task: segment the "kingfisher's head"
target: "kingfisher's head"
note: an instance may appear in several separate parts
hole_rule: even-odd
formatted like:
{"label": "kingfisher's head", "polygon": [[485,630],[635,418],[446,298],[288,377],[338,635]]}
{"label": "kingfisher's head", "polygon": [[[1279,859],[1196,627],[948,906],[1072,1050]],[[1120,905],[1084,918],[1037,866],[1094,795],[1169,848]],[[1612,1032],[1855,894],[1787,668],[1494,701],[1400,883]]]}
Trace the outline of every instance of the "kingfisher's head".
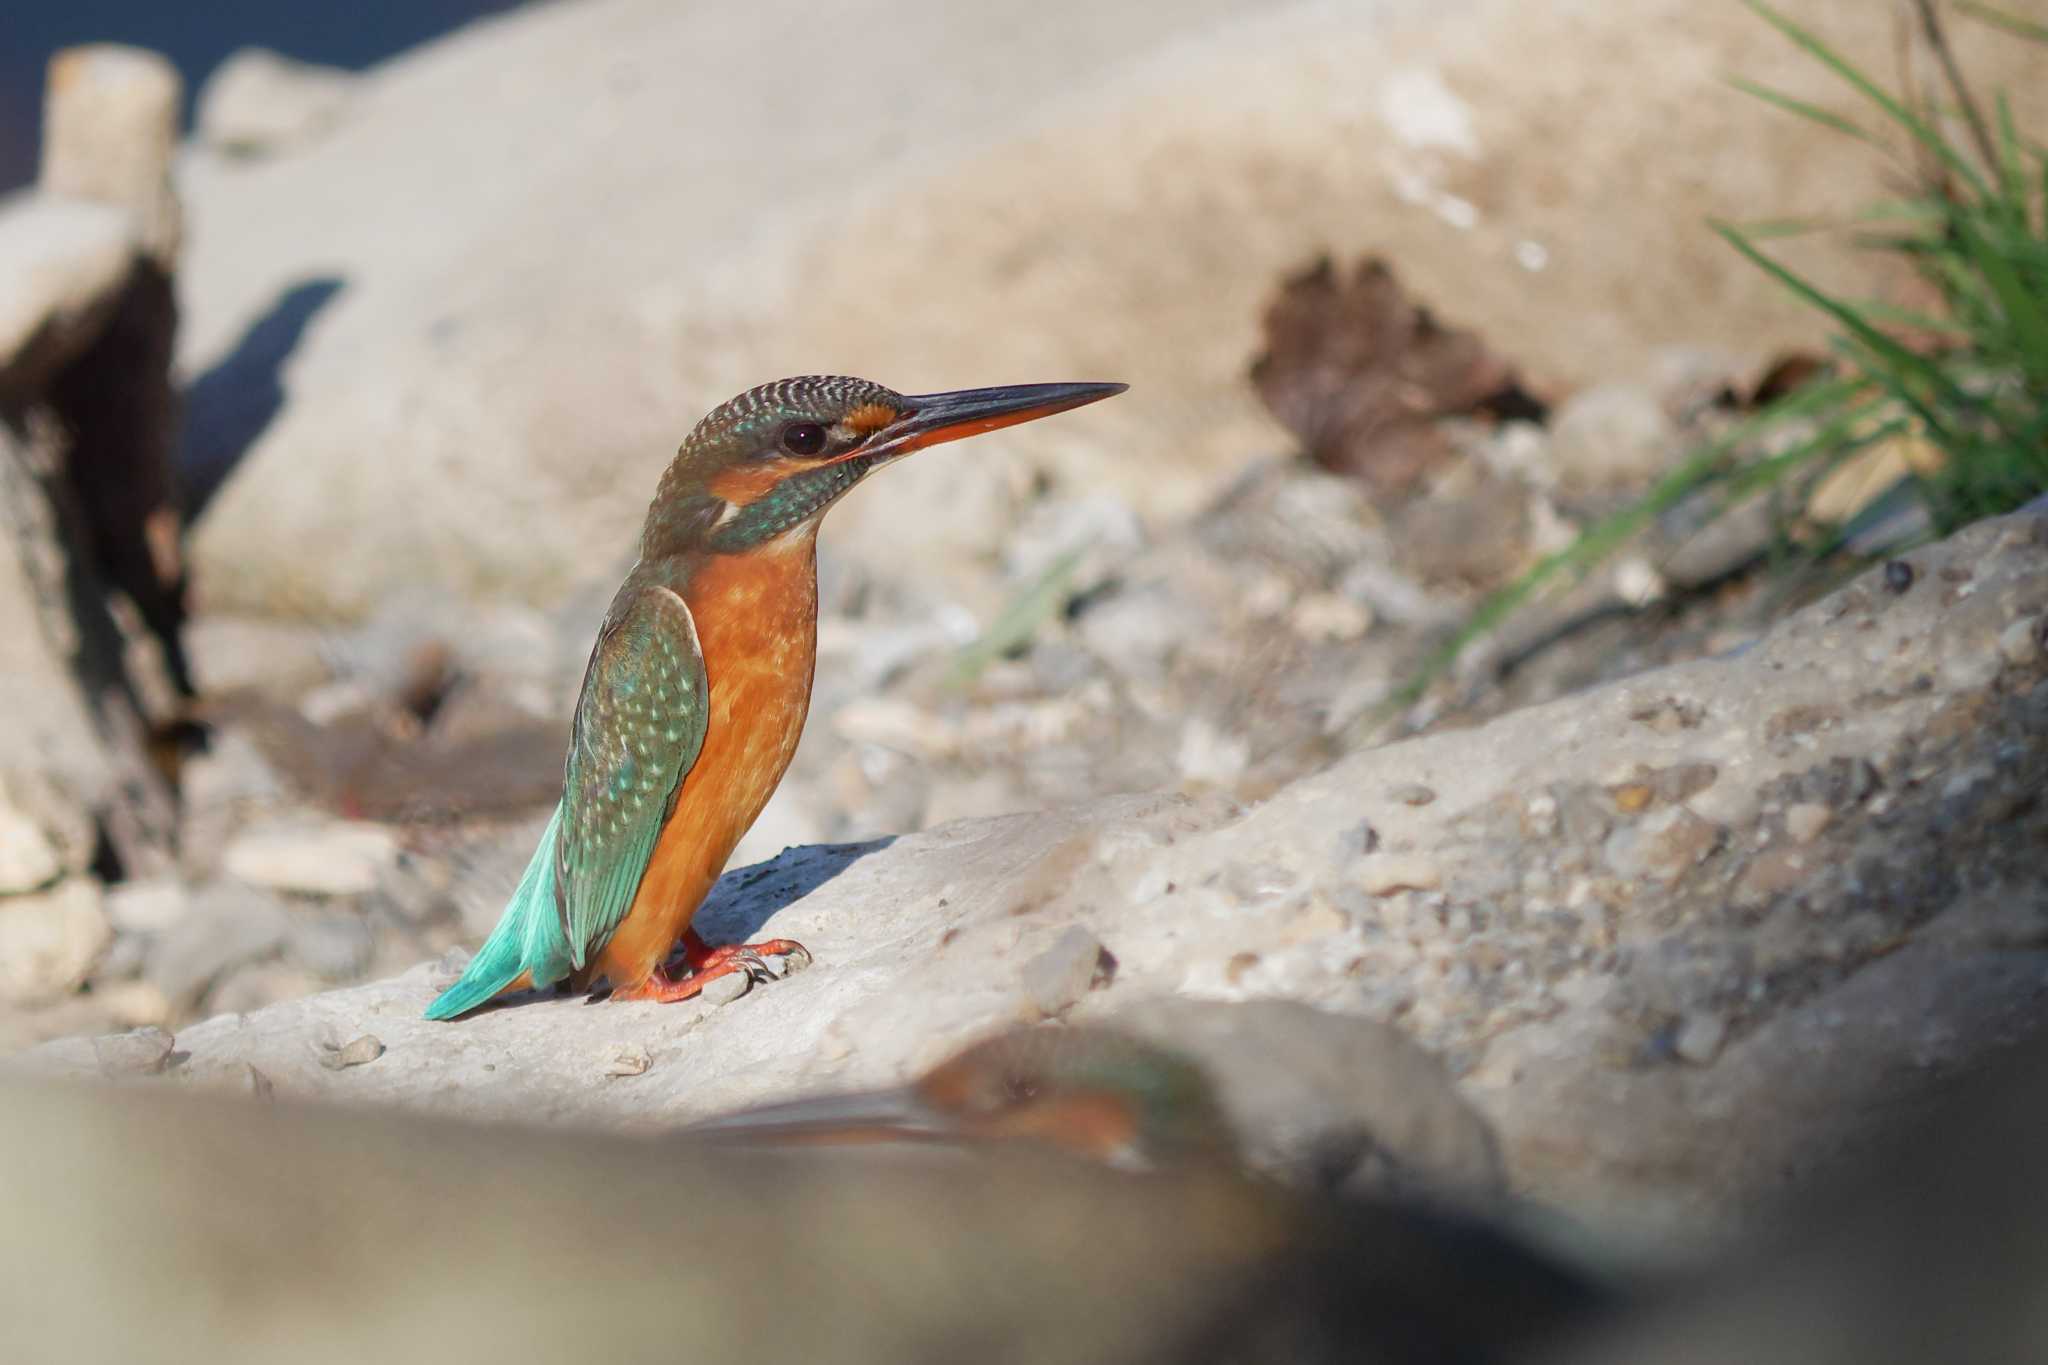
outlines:
{"label": "kingfisher's head", "polygon": [[713,409],[695,427],[664,475],[643,534],[643,555],[691,552],[742,553],[814,524],[825,511],[872,471],[921,448],[1052,415],[1123,392],[1125,385],[1113,383],[1038,384],[906,396],[867,380],[841,376],[803,376],[761,385]]}

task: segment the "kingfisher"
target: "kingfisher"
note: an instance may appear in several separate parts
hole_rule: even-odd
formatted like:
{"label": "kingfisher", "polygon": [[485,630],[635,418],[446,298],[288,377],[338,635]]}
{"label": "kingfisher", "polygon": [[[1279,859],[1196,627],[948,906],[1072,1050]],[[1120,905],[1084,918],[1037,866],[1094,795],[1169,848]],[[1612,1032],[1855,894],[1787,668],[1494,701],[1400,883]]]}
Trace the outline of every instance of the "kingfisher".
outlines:
{"label": "kingfisher", "polygon": [[498,924],[458,979],[431,1003],[425,1017],[452,1020],[506,993],[561,984],[586,990],[608,982],[611,1000],[682,1001],[728,973],[766,974],[770,957],[809,962],[809,951],[790,939],[711,947],[691,927],[694,914],[787,770],[807,716],[814,676],[817,614],[816,534],[824,512],[874,471],[922,448],[1060,413],[1125,391],[1118,383],[1033,384],[904,396],[870,380],[806,375],[759,386],[711,410],[692,431],[662,476],[642,529],[638,559],[610,604],[587,665],[574,715],[561,797]]}
{"label": "kingfisher", "polygon": [[1032,1142],[1117,1167],[1146,1168],[1237,1164],[1240,1156],[1234,1130],[1204,1068],[1181,1055],[1109,1026],[1021,1027],[984,1039],[952,1055],[906,1086],[812,1097],[741,1110],[682,1129],[686,1137],[744,1144]]}

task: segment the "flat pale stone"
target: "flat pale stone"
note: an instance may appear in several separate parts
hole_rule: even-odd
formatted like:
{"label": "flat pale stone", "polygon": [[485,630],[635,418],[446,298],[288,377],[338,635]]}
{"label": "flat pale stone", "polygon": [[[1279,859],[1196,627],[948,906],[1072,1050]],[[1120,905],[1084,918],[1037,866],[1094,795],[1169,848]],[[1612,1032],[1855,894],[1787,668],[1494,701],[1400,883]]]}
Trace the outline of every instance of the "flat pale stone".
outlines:
{"label": "flat pale stone", "polygon": [[223,854],[223,867],[230,877],[258,887],[287,892],[334,897],[361,895],[375,888],[381,873],[395,864],[399,850],[396,835],[387,827],[371,823],[338,821],[316,824],[288,823],[255,827],[234,837]]}

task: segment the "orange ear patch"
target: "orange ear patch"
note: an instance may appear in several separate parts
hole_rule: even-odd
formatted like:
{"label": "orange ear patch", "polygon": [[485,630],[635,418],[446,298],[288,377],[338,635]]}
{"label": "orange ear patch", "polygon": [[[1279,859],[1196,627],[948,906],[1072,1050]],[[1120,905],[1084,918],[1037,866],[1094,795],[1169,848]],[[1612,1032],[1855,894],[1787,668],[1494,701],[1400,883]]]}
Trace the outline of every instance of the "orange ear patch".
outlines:
{"label": "orange ear patch", "polygon": [[882,402],[868,402],[857,407],[847,414],[843,420],[845,426],[859,435],[866,436],[894,422],[900,414],[897,410]]}
{"label": "orange ear patch", "polygon": [[731,466],[721,470],[707,481],[707,490],[721,500],[739,506],[749,505],[773,490],[790,471],[781,459]]}

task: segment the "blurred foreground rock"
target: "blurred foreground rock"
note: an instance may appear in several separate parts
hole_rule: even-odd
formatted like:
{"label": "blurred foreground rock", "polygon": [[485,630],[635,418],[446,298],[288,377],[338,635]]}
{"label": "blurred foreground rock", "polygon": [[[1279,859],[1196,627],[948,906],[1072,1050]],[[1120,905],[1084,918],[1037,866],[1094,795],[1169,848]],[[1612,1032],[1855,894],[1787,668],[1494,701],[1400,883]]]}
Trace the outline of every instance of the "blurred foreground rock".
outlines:
{"label": "blurred foreground rock", "polygon": [[1927,1112],[1887,1133],[1867,1159],[1831,1174],[1822,1187],[1778,1212],[1767,1235],[1558,1350],[1534,1353],[1544,1365],[1911,1365],[1934,1360],[2021,1362],[2039,1358],[2042,1338],[2041,1306],[2048,1283],[2048,1166],[2040,1140],[2048,1094],[2048,1045],[2036,1041],[1941,1089]]}
{"label": "blurred foreground rock", "polygon": [[[1914,1365],[1931,1359],[2032,1360],[2048,1253],[2048,1181],[2039,1141],[2048,1053],[2038,1041],[1947,1087],[1918,1121],[1888,1125],[1869,1161],[1831,1172],[1826,1189],[1778,1209],[1771,1228],[1701,1267],[1607,1282],[1468,1217],[1380,1199],[1309,1200],[1202,1165],[1133,1175],[1015,1145],[873,1158],[844,1148],[763,1151],[674,1137],[636,1140],[277,1101],[265,1075],[243,1066],[229,1096],[1,1080],[0,1172],[10,1215],[0,1223],[0,1299],[15,1356],[28,1361],[268,1362],[286,1340],[294,1361],[356,1363],[368,1356],[462,1362],[583,1349],[591,1320],[636,1320],[660,1302],[690,1333],[629,1332],[607,1350],[617,1360],[669,1361],[694,1352],[709,1323],[743,1322],[749,1359],[878,1365],[929,1361],[1477,1365]],[[97,1049],[109,1073],[146,1078],[178,1060],[168,1034],[142,1030]]]}
{"label": "blurred foreground rock", "polygon": [[[1908,1105],[1915,1087],[2038,1021],[2048,992],[2039,861],[2048,759],[2048,682],[2040,652],[2004,647],[2048,618],[2048,520],[2022,512],[1914,553],[1912,575],[1872,571],[1731,654],[1656,670],[1486,723],[1360,752],[1248,809],[1222,798],[1124,797],[849,846],[801,848],[726,877],[697,922],[713,942],[767,932],[805,941],[819,965],[723,1006],[587,1005],[576,999],[526,1000],[450,1026],[417,1016],[460,961],[181,1029],[174,1075],[201,1084],[258,1069],[284,1094],[395,1102],[457,1113],[656,1129],[791,1093],[896,1082],[993,1026],[1043,1014],[1031,966],[1079,925],[1116,960],[1065,1017],[1106,1018],[1160,994],[1215,1001],[1285,998],[1393,1024],[1442,1058],[1463,1096],[1491,1120],[1512,1190],[1563,1206],[1611,1234],[1690,1239],[1722,1232],[1758,1199],[1852,1146],[1873,1115]],[[1339,1069],[1324,1084],[1366,1086],[1380,1128],[1415,1123],[1405,1088]],[[29,1052],[17,1065],[97,1074],[93,1047],[80,1039]],[[1329,1040],[1255,1047],[1311,1075]],[[384,1047],[375,1060],[335,1072],[320,1059],[367,1034]],[[617,1074],[621,1048],[645,1054],[645,1069]]]}
{"label": "blurred foreground rock", "polygon": [[[1480,1226],[1395,1205],[1313,1205],[1219,1171],[1131,1175],[1011,1149],[953,1162],[852,1163],[827,1153],[769,1155],[585,1133],[572,1142],[530,1130],[280,1102],[139,1092],[107,1093],[10,1080],[1,1086],[0,1168],[10,1216],[0,1224],[0,1296],[13,1360],[229,1365],[289,1357],[309,1365],[359,1365],[367,1359],[461,1362],[570,1358],[588,1350],[593,1323],[628,1324],[605,1349],[610,1360],[668,1362],[728,1347],[752,1360],[878,1364],[1239,1361],[1294,1365],[1502,1361],[1581,1317],[1596,1299],[1583,1282]],[[375,1063],[332,1074],[342,1079],[374,1073]]]}

